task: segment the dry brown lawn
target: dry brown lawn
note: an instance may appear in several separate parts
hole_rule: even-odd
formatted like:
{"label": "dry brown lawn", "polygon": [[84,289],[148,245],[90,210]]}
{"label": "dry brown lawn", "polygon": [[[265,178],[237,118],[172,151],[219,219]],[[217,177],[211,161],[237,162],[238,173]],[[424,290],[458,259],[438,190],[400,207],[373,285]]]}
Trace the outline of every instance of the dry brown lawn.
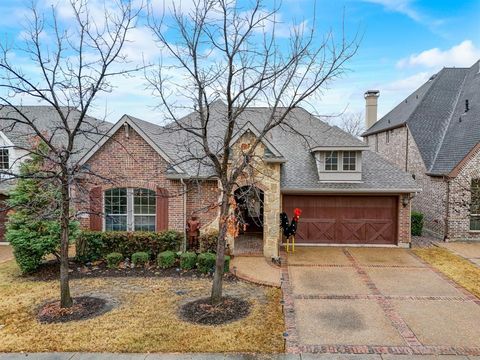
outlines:
{"label": "dry brown lawn", "polygon": [[0,264],[0,352],[26,351],[31,352],[61,351],[128,352],[253,352],[270,353],[283,351],[283,336],[284,326],[280,303],[281,294],[279,289],[261,287],[243,282],[225,284],[225,292],[230,295],[236,295],[249,299],[251,306],[251,313],[245,319],[220,326],[209,326],[193,325],[179,319],[177,313],[179,305],[192,299],[208,295],[211,282],[207,279],[111,278],[81,279],[71,281],[72,292],[74,296],[85,295],[103,296],[115,306],[111,311],[98,317],[87,320],[60,324],[40,324],[35,317],[36,307],[48,300],[56,299],[58,295],[58,284],[54,281],[42,282],[20,277],[18,269],[13,260]]}
{"label": "dry brown lawn", "polygon": [[462,286],[473,294],[480,298],[480,269],[468,261],[454,254],[448,250],[443,248],[424,248],[413,250],[414,253],[460,285]]}

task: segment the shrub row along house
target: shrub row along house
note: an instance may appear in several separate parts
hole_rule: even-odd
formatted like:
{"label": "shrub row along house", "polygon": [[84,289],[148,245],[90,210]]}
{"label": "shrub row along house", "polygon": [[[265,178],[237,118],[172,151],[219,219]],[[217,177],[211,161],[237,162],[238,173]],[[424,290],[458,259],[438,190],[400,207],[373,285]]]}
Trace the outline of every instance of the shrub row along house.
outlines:
{"label": "shrub row along house", "polygon": [[378,91],[367,92],[367,130],[363,135],[371,150],[380,154],[399,167],[412,174],[423,191],[414,197],[412,207],[425,214],[425,228],[433,235],[446,240],[480,240],[480,61],[469,68],[445,68],[436,74],[377,122],[376,119],[376,106]]}
{"label": "shrub row along house", "polygon": [[[258,242],[258,246],[266,257],[278,257],[281,235],[279,227],[279,214],[284,210],[291,216],[295,207],[303,210],[296,239],[298,244],[363,244],[408,246],[410,242],[410,199],[419,189],[412,177],[371,150],[365,143],[335,127],[331,127],[300,107],[292,112],[284,125],[270,131],[257,149],[254,158],[241,160],[253,163],[242,176],[235,192],[238,207],[242,212],[241,236],[229,239],[229,246],[234,252],[236,243],[246,236]],[[76,209],[76,215],[83,227],[93,230],[120,231],[158,231],[169,229],[184,231],[187,219],[193,215],[198,217],[204,231],[210,228],[218,228],[218,199],[220,191],[217,179],[212,176],[207,160],[199,156],[194,143],[188,133],[171,125],[159,126],[125,114],[115,125],[98,121],[97,132],[85,137],[75,156],[81,157],[82,172],[71,189]],[[258,130],[271,112],[270,108],[252,107],[244,111],[232,143],[233,157],[240,158],[243,150],[248,149],[258,134]],[[31,140],[18,126],[2,126],[2,168],[15,168]],[[47,132],[55,128],[57,116],[49,107],[25,107],[24,109],[37,119],[37,124]],[[220,100],[211,104],[210,135],[214,137],[223,130],[226,107]],[[5,106],[0,113],[2,119],[12,118],[15,114]],[[192,113],[182,120],[187,124],[195,121],[196,114]],[[8,196],[8,181],[2,183],[2,196]]]}

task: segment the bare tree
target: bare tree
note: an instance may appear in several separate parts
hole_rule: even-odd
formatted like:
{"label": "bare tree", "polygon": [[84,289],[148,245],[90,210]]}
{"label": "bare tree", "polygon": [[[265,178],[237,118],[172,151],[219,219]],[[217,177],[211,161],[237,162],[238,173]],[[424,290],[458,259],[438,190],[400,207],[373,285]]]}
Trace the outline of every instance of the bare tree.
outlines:
{"label": "bare tree", "polygon": [[339,127],[346,132],[358,138],[359,138],[365,130],[363,113],[359,112],[351,113],[352,112],[346,112],[339,116]]}
{"label": "bare tree", "polygon": [[[151,8],[149,23],[165,57],[156,71],[147,73],[146,77],[159,100],[159,105],[172,123],[166,130],[187,134],[184,145],[188,153],[181,161],[185,163],[197,162],[199,169],[208,167],[219,181],[222,192],[219,202],[220,224],[216,264],[210,302],[217,303],[222,299],[222,284],[226,238],[231,207],[230,202],[238,180],[252,163],[257,147],[275,127],[287,125],[285,121],[294,110],[307,101],[320,96],[330,82],[343,73],[346,62],[354,55],[358,47],[356,38],[348,42],[342,33],[337,41],[332,32],[317,36],[315,21],[295,24],[285,31],[285,25],[280,23],[280,8],[269,9],[261,0],[252,1],[245,9],[235,0],[196,0],[192,10],[186,12],[172,4],[171,12],[158,17]],[[235,158],[232,148],[235,133],[241,126],[247,108],[254,105],[267,105],[270,109],[268,118],[256,123],[259,132],[250,146]],[[219,112],[212,104],[219,98],[225,103],[225,111]],[[187,109],[194,112],[194,117],[181,118]]]}
{"label": "bare tree", "polygon": [[[41,13],[35,6],[31,7],[31,18],[25,30],[26,37],[23,45],[13,49],[8,42],[1,43],[0,76],[0,87],[3,91],[0,96],[2,114],[0,130],[22,132],[29,141],[33,139],[46,145],[47,151],[38,152],[28,143],[16,146],[29,155],[33,152],[42,157],[47,165],[41,175],[33,173],[24,176],[36,177],[42,176],[41,180],[57,183],[61,193],[59,222],[61,226],[60,265],[60,279],[61,307],[70,307],[72,303],[69,286],[68,263],[69,225],[71,218],[71,186],[82,171],[87,171],[80,166],[80,155],[106,130],[103,123],[86,115],[99,94],[111,91],[111,79],[116,76],[128,74],[137,69],[124,69],[127,59],[122,54],[128,32],[133,28],[140,9],[133,7],[130,1],[119,0],[114,7],[105,7],[92,13],[88,0],[70,0],[71,20],[60,22],[57,9],[53,7],[49,13]],[[52,118],[47,128],[38,120],[35,111],[25,111],[26,107],[18,104],[25,99],[49,106],[54,109]],[[23,53],[30,59],[23,67],[16,62],[15,53]],[[19,175],[14,172],[9,172],[11,178]]]}

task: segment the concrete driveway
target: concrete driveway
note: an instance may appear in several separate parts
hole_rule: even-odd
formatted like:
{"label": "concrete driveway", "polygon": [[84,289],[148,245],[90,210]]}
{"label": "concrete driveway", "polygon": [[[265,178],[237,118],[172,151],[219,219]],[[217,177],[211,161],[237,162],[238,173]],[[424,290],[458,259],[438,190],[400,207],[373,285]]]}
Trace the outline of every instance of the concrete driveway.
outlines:
{"label": "concrete driveway", "polygon": [[480,300],[444,277],[412,254],[411,250],[391,248],[317,248],[297,247],[296,253],[288,255],[288,263],[283,269],[286,323],[287,329],[287,347],[289,351],[342,353],[480,355]]}

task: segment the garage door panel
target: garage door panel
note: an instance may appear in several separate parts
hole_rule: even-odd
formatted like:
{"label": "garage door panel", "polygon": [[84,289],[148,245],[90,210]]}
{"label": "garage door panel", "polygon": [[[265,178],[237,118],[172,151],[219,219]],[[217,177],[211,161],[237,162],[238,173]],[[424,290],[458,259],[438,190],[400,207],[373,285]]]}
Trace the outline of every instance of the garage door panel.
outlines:
{"label": "garage door panel", "polygon": [[387,242],[391,236],[392,232],[394,229],[394,225],[392,221],[386,221],[380,222],[372,220],[367,224],[366,229],[366,237],[367,243],[371,243],[382,244]]}
{"label": "garage door panel", "polygon": [[295,207],[302,208],[302,215],[298,228],[296,239],[297,243],[319,243],[358,244],[396,244],[397,198],[393,196],[322,196],[286,195],[283,200],[284,210],[291,216]]}
{"label": "garage door panel", "polygon": [[366,223],[361,220],[356,221],[343,221],[338,223],[341,233],[339,237],[342,241],[342,243],[349,243],[360,244],[365,243],[365,238]]}
{"label": "garage door panel", "polygon": [[[307,229],[308,236],[301,238],[308,240],[313,243],[318,242],[330,243],[334,243],[336,238],[335,229],[336,224],[335,219],[317,221],[316,219],[311,219],[304,224]],[[303,221],[300,222],[303,223]]]}

